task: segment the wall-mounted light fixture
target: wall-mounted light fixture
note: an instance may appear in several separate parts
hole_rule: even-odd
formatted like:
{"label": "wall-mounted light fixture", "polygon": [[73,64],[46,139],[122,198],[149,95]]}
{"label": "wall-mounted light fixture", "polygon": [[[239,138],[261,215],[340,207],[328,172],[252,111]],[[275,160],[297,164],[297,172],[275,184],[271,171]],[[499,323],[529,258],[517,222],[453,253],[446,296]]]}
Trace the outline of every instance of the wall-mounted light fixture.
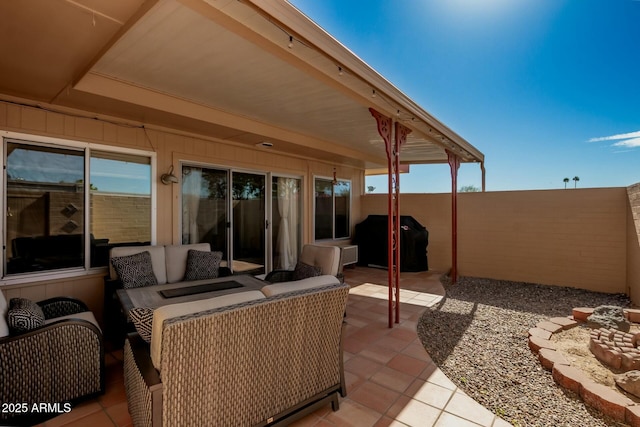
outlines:
{"label": "wall-mounted light fixture", "polygon": [[333,178],[332,183],[334,186],[338,184],[337,183],[336,169],[334,166],[333,171]]}
{"label": "wall-mounted light fixture", "polygon": [[173,174],[173,165],[171,165],[169,169],[168,173],[161,175],[161,182],[166,185],[174,184],[179,183],[179,179]]}

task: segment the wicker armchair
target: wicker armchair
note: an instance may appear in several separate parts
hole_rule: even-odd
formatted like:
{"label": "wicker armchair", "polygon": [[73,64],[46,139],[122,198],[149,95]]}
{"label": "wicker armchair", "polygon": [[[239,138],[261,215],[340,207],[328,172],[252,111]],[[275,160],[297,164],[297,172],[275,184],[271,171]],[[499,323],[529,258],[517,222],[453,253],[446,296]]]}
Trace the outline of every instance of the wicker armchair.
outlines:
{"label": "wicker armchair", "polygon": [[[29,425],[37,423],[70,409],[69,405],[104,392],[104,351],[102,333],[96,325],[92,314],[83,302],[70,298],[58,297],[38,302],[46,318],[45,325],[24,333],[0,337],[0,402],[22,404],[21,408],[10,413],[4,411],[0,412],[0,425]],[[33,411],[33,404],[52,404],[48,409]],[[0,291],[0,307],[7,307],[6,300]]]}
{"label": "wicker armchair", "polygon": [[[299,261],[308,265],[320,268],[321,274],[328,275],[332,275],[338,277],[342,283],[342,278],[340,258],[340,248],[335,246],[328,246],[313,244],[307,244],[303,246]],[[276,283],[294,280],[295,270],[274,270],[266,275],[264,280],[270,283]]]}

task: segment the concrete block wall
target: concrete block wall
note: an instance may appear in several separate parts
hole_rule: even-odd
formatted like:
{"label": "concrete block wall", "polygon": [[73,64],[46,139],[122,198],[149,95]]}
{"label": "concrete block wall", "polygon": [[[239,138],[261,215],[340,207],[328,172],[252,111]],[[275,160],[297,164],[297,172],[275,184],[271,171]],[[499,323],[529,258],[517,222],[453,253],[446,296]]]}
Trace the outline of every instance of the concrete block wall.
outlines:
{"label": "concrete block wall", "polygon": [[627,187],[628,202],[627,253],[627,275],[628,291],[634,303],[640,306],[640,182],[631,186]]}
{"label": "concrete block wall", "polygon": [[73,191],[14,191],[7,197],[7,208],[10,213],[5,224],[7,228],[7,259],[13,257],[11,241],[17,237],[32,237],[50,235],[65,235],[82,233],[84,220],[83,198],[81,193]]}
{"label": "concrete block wall", "polygon": [[75,234],[82,233],[84,220],[83,198],[82,193],[50,192],[49,213],[48,213],[50,232],[52,235],[65,234]]}
{"label": "concrete block wall", "polygon": [[90,198],[92,213],[91,231],[96,239],[108,238],[110,243],[133,242],[146,242],[151,240],[150,230],[151,216],[151,205],[150,196],[123,195],[92,193]]}
{"label": "concrete block wall", "polygon": [[458,232],[459,238],[459,274],[509,280],[576,287],[597,291],[618,293],[626,292],[626,195],[624,188],[608,188],[604,189],[585,189],[476,193],[462,193],[459,202]]}
{"label": "concrete block wall", "polygon": [[[472,193],[458,194],[458,272],[462,275],[574,287],[613,293],[627,292],[627,196],[625,188],[581,189]],[[402,194],[400,200],[400,210],[403,215],[412,215],[430,231],[428,255],[431,270],[448,272],[451,267],[451,194]],[[387,195],[364,195],[361,220],[369,214],[386,214]]]}

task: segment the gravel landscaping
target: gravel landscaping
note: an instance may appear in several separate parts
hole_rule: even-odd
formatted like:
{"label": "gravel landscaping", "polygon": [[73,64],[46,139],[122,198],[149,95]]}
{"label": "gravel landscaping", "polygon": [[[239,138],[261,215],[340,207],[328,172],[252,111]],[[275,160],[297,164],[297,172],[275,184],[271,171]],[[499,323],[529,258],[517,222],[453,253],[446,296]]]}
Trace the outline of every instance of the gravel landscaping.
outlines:
{"label": "gravel landscaping", "polygon": [[615,305],[625,307],[630,303],[625,295],[604,294],[571,288],[463,277],[451,286],[447,277],[442,279],[447,293],[440,303],[426,310],[418,324],[418,335],[433,360],[454,383],[476,401],[515,426],[573,426],[577,427],[617,426],[621,425],[586,407],[578,397],[556,385],[549,371],[544,370],[527,346],[528,330],[541,321],[553,317],[570,316],[573,307],[596,307],[600,305]]}

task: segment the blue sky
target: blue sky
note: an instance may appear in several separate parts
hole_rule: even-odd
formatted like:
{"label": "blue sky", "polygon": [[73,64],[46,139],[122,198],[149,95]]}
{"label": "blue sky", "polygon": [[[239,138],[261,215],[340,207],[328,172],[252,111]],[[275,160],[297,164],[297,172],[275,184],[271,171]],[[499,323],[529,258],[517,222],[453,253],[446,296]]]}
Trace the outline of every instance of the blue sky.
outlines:
{"label": "blue sky", "polygon": [[[564,188],[563,178],[579,177],[578,188],[626,186],[640,181],[640,0],[403,0],[290,0],[293,4],[420,105],[484,153],[487,191]],[[401,176],[401,192],[449,192],[451,183],[448,165],[413,166],[410,174]],[[478,164],[462,164],[457,184],[481,186],[481,173]],[[386,176],[367,179],[380,193],[387,190]]]}
{"label": "blue sky", "polygon": [[[82,182],[84,178],[84,151],[79,150],[31,149],[24,149],[16,146],[7,157],[7,173],[12,180],[21,181],[47,183],[59,183],[70,184]],[[97,157],[91,157],[90,166],[90,182],[97,191],[124,194],[151,194],[150,171],[150,165],[128,161],[114,160]]]}

